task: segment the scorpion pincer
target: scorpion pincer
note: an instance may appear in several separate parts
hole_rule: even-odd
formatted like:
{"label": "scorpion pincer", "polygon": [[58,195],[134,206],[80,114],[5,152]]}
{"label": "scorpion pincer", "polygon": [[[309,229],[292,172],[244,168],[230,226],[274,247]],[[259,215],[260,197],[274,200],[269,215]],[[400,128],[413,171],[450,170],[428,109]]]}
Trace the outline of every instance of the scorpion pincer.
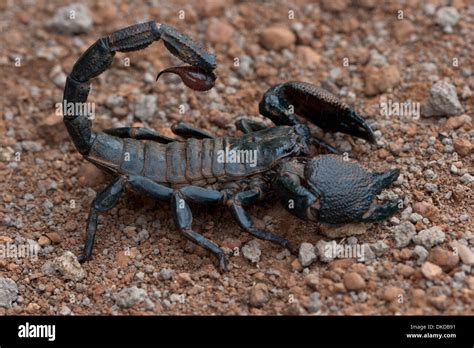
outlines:
{"label": "scorpion pincer", "polygon": [[[289,241],[268,231],[257,228],[245,207],[255,202],[276,194],[291,213],[302,219],[336,225],[354,222],[370,222],[386,219],[398,210],[398,202],[392,201],[379,205],[373,202],[377,195],[397,178],[399,170],[395,169],[380,173],[370,172],[354,161],[343,158],[336,149],[311,134],[310,128],[296,116],[303,117],[322,129],[334,132],[342,132],[374,142],[374,135],[370,127],[362,117],[327,91],[307,83],[294,81],[273,86],[264,94],[259,106],[260,114],[272,120],[274,128],[248,119],[237,120],[236,127],[245,134],[240,137],[217,137],[183,122],[176,123],[171,130],[182,139],[169,138],[150,129],[125,127],[92,132],[90,119],[84,114],[64,115],[64,123],[75,146],[85,159],[113,176],[113,181],[94,198],[89,212],[84,250],[78,261],[83,262],[91,258],[97,226],[98,214],[114,207],[126,187],[155,199],[169,202],[176,227],[184,236],[215,254],[221,270],[226,270],[225,254],[220,247],[194,230],[192,226],[192,215],[188,202],[226,205],[241,228],[255,237],[273,242],[287,248],[294,253],[295,249]],[[116,52],[140,50],[161,39],[170,52],[189,65],[165,69],[158,76],[164,73],[177,73],[186,85],[193,90],[204,91],[213,87],[216,78],[213,71],[216,67],[215,58],[190,38],[168,25],[149,22],[127,27],[95,42],[76,62],[66,82],[63,103],[85,103],[90,90],[90,80],[109,68]],[[256,163],[218,160],[223,150],[230,151],[250,151],[255,154]]]}

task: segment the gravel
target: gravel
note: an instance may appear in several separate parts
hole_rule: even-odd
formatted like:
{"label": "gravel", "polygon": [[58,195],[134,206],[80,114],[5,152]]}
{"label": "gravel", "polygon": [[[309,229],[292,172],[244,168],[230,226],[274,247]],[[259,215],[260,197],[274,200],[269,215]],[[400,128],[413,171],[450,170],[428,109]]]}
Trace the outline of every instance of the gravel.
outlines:
{"label": "gravel", "polygon": [[440,7],[436,13],[436,23],[443,27],[443,29],[446,33],[450,33],[453,31],[453,27],[458,23],[460,16],[460,15],[458,11],[455,7],[448,6],[444,6],[446,7]]}
{"label": "gravel", "polygon": [[427,257],[429,253],[423,246],[418,245],[414,247],[413,253],[417,259],[417,263],[419,264],[422,264],[425,260]]}
{"label": "gravel", "polygon": [[346,289],[350,291],[357,291],[362,290],[366,288],[366,283],[364,279],[358,273],[354,272],[349,272],[344,275],[343,282]]}
{"label": "gravel", "polygon": [[58,257],[53,260],[52,265],[55,271],[59,272],[64,278],[69,280],[80,281],[86,276],[86,272],[78,261],[76,256],[70,251],[66,251],[62,256]]}
{"label": "gravel", "polygon": [[12,307],[12,303],[16,301],[18,297],[18,291],[17,284],[12,279],[8,278],[1,277],[0,280],[0,307],[10,308]]}
{"label": "gravel", "polygon": [[395,247],[400,248],[402,248],[408,246],[413,237],[415,236],[416,232],[415,226],[410,222],[409,221],[405,221],[399,225],[395,226],[392,230],[395,242]]}
{"label": "gravel", "polygon": [[321,297],[319,292],[314,292],[310,294],[309,299],[309,300],[305,306],[305,307],[309,313],[316,313],[321,309],[322,303],[320,297]]}
{"label": "gravel", "polygon": [[143,229],[139,231],[136,237],[135,242],[140,243],[146,241],[150,236],[149,232],[145,229]]}
{"label": "gravel", "polygon": [[447,250],[440,247],[437,247],[430,250],[427,260],[428,261],[439,266],[446,272],[450,271],[458,265],[460,259],[458,255],[451,250]]}
{"label": "gravel", "polygon": [[296,38],[292,31],[286,27],[278,26],[273,26],[266,29],[261,33],[260,38],[260,42],[263,47],[269,50],[280,50],[287,47],[291,46],[295,42]]}
{"label": "gravel", "polygon": [[414,243],[420,245],[424,246],[428,250],[432,248],[432,247],[441,243],[445,240],[445,233],[438,227],[435,226],[428,229],[425,229],[421,231],[415,236],[413,238]]}
{"label": "gravel", "polygon": [[152,94],[150,95],[144,95],[142,94],[137,97],[135,102],[130,105],[131,111],[136,118],[143,121],[151,121],[155,115],[158,109],[157,106],[157,96]]}
{"label": "gravel", "polygon": [[74,3],[68,6],[60,8],[56,11],[52,19],[48,21],[47,25],[50,29],[62,34],[80,34],[89,32],[93,26],[93,21],[89,10],[84,4],[78,3]]}
{"label": "gravel", "polygon": [[428,279],[433,280],[437,278],[442,274],[442,270],[441,267],[427,261],[423,265],[421,269],[423,275]]}
{"label": "gravel", "polygon": [[253,263],[257,263],[260,261],[260,257],[262,253],[260,247],[260,243],[256,240],[251,240],[251,241],[244,245],[241,250],[244,257],[246,259]]}
{"label": "gravel", "polygon": [[461,260],[465,265],[474,265],[474,252],[467,246],[458,242],[454,242],[450,245],[457,251]]}
{"label": "gravel", "polygon": [[116,107],[120,107],[123,106],[124,102],[124,98],[122,96],[116,95],[111,95],[107,97],[105,101],[105,105],[110,109],[112,109]]}
{"label": "gravel", "polygon": [[390,249],[389,245],[387,245],[384,241],[380,240],[375,243],[371,244],[370,243],[370,248],[375,254],[375,255],[379,257],[383,255],[389,251]]}
{"label": "gravel", "polygon": [[433,183],[426,183],[424,187],[425,187],[426,191],[430,193],[434,193],[438,192],[439,188],[438,190],[438,185]]}
{"label": "gravel", "polygon": [[158,274],[159,279],[165,281],[170,280],[173,276],[174,272],[173,270],[168,268],[165,268],[161,270],[160,271]]}
{"label": "gravel", "polygon": [[256,307],[259,308],[264,306],[269,300],[269,293],[267,285],[262,283],[256,283],[252,288],[250,292],[249,299],[249,303],[252,307]]}
{"label": "gravel", "polygon": [[238,68],[237,70],[239,75],[243,77],[246,77],[254,75],[254,71],[252,67],[253,62],[252,58],[244,54],[241,58],[240,56]]}
{"label": "gravel", "polygon": [[136,286],[132,286],[134,287],[125,288],[116,294],[114,296],[115,303],[122,308],[129,308],[134,306],[144,301],[148,298],[147,293],[144,289],[137,288]]}
{"label": "gravel", "polygon": [[68,307],[64,305],[60,308],[59,314],[64,316],[71,315],[72,313],[71,309]]}
{"label": "gravel", "polygon": [[43,150],[43,148],[42,144],[36,141],[32,141],[26,140],[19,143],[21,144],[21,148],[25,151],[34,153],[39,152]]}
{"label": "gravel", "polygon": [[334,226],[326,224],[320,224],[321,233],[325,236],[333,239],[337,238],[341,238],[356,235],[361,235],[366,233],[368,224],[364,223],[349,223],[342,225],[338,226]]}
{"label": "gravel", "polygon": [[300,262],[303,267],[306,267],[312,264],[317,258],[314,247],[311,243],[303,243],[300,245],[299,254],[299,258]]}
{"label": "gravel", "polygon": [[470,184],[474,182],[474,176],[470,175],[469,173],[465,173],[460,177],[460,181],[464,184]]}
{"label": "gravel", "polygon": [[317,255],[322,262],[326,262],[327,263],[333,261],[337,255],[333,252],[335,249],[337,245],[336,241],[329,241],[329,242],[322,240],[321,240],[316,243],[315,250]]}
{"label": "gravel", "polygon": [[452,116],[460,114],[463,112],[463,108],[457,96],[456,87],[447,81],[441,80],[436,83],[432,86],[430,94],[425,104],[424,110],[422,111],[422,115],[426,117],[439,116]]}

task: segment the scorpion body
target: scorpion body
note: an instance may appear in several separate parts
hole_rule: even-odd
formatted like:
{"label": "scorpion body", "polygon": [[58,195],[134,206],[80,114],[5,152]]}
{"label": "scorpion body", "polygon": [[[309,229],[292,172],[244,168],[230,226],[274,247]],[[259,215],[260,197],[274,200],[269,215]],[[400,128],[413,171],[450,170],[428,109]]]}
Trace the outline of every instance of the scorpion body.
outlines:
{"label": "scorpion body", "polygon": [[[398,210],[398,202],[389,202],[382,205],[373,204],[374,197],[395,180],[399,173],[397,168],[380,174],[369,172],[355,162],[344,160],[336,149],[311,134],[309,126],[301,122],[296,115],[303,117],[325,130],[342,132],[374,142],[373,132],[363,118],[328,92],[311,84],[297,81],[272,86],[263,96],[259,106],[260,113],[272,120],[276,126],[268,128],[264,124],[246,119],[237,121],[235,126],[245,134],[240,137],[216,137],[182,122],[175,124],[171,130],[185,140],[167,137],[148,129],[128,127],[109,129],[96,133],[92,131],[90,119],[84,114],[64,114],[64,123],[78,151],[89,161],[115,178],[94,200],[89,213],[84,253],[79,259],[82,263],[91,257],[97,226],[98,213],[107,211],[116,205],[125,187],[156,199],[170,202],[174,222],[183,235],[216,255],[222,270],[226,269],[224,251],[217,245],[192,229],[192,215],[188,202],[226,205],[242,229],[259,238],[274,242],[295,252],[295,248],[284,238],[256,227],[244,207],[275,193],[289,211],[300,218],[332,224],[341,224],[358,221],[378,221],[386,218]],[[214,87],[215,58],[185,35],[168,25],[149,22],[125,28],[97,41],[79,58],[67,79],[64,94],[64,103],[85,103],[90,90],[90,81],[111,66],[115,53],[143,49],[160,38],[171,53],[190,65],[168,68],[158,74],[157,79],[164,73],[177,73],[186,85],[193,90],[204,91]],[[223,152],[253,154],[255,162],[222,160]],[[333,153],[324,156],[320,150]]]}
{"label": "scorpion body", "polygon": [[[261,172],[266,172],[287,157],[307,153],[307,144],[303,134],[298,134],[298,128],[282,126],[263,130],[258,132],[247,134],[242,137],[223,137],[199,139],[191,138],[184,141],[175,141],[165,144],[158,143],[151,140],[122,139],[102,132],[96,135],[89,153],[84,158],[114,175],[137,175],[159,184],[165,185],[175,189],[188,185],[212,187],[217,189],[224,188],[223,184],[227,182],[237,183],[241,180],[247,181],[253,177],[259,177]],[[237,161],[230,163],[222,160],[223,153],[252,153],[254,157],[263,159],[254,164],[243,161]]]}

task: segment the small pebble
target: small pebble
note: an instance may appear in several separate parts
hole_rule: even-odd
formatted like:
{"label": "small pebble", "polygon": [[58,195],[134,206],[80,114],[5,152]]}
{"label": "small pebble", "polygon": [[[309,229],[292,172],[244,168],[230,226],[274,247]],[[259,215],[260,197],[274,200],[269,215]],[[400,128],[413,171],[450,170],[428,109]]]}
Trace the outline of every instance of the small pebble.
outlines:
{"label": "small pebble", "polygon": [[76,34],[87,33],[92,29],[93,25],[93,21],[89,10],[84,4],[80,3],[74,3],[68,6],[59,8],[55,13],[53,17],[47,24],[49,28],[58,32],[62,34]]}
{"label": "small pebble", "polygon": [[0,277],[0,307],[8,308],[12,308],[12,304],[17,300],[18,296],[18,289],[16,283],[12,279],[3,277]]}
{"label": "small pebble", "polygon": [[406,247],[410,242],[415,235],[416,231],[415,227],[412,223],[408,221],[405,221],[399,225],[395,226],[392,230],[395,242],[395,247],[400,248]]}
{"label": "small pebble", "polygon": [[460,16],[459,12],[458,11],[455,7],[447,6],[443,6],[445,7],[440,7],[436,13],[436,23],[443,27],[444,32],[449,33],[453,32],[453,27],[458,23]]}
{"label": "small pebble", "polygon": [[350,290],[356,291],[360,290],[365,289],[366,285],[365,281],[358,273],[354,272],[349,272],[344,275],[343,281],[344,285],[347,290],[352,291]]}
{"label": "small pebble", "polygon": [[422,266],[421,270],[423,275],[428,279],[432,280],[438,278],[442,273],[442,268],[432,263],[427,261]]}
{"label": "small pebble", "polygon": [[427,117],[436,116],[453,116],[462,113],[463,108],[459,100],[456,92],[456,88],[451,84],[443,80],[441,80],[434,84],[431,89],[430,95],[427,100],[423,112],[423,116]]}
{"label": "small pebble", "polygon": [[244,245],[241,249],[243,256],[248,260],[253,263],[256,263],[260,261],[261,251],[259,242],[256,240],[251,240],[251,241]]}
{"label": "small pebble", "polygon": [[266,29],[261,33],[260,38],[260,42],[263,47],[269,50],[280,50],[286,48],[290,46],[295,42],[296,38],[292,31],[285,27],[277,26],[273,26]]}
{"label": "small pebble", "polygon": [[314,246],[310,243],[302,243],[299,250],[299,259],[302,266],[305,267],[309,266],[312,262],[316,260],[317,257],[314,250]]}
{"label": "small pebble", "polygon": [[128,308],[132,307],[137,304],[143,302],[148,297],[146,291],[135,286],[129,288],[125,288],[116,294],[114,296],[115,303],[122,308]]}
{"label": "small pebble", "polygon": [[430,249],[434,246],[441,243],[445,240],[445,234],[442,230],[435,226],[428,229],[425,229],[421,231],[415,236],[413,238],[414,243],[419,245],[423,245],[426,249]]}
{"label": "small pebble", "polygon": [[250,297],[249,302],[252,307],[256,307],[258,308],[262,307],[269,301],[269,297],[268,288],[265,284],[261,283],[256,283],[252,288],[250,292]]}

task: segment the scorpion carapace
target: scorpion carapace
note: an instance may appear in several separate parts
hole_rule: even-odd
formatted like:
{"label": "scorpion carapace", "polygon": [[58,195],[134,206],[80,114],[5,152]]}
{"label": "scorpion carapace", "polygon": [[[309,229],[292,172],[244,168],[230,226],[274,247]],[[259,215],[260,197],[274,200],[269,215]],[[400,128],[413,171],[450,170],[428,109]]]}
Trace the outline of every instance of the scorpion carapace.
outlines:
{"label": "scorpion carapace", "polygon": [[[355,162],[337,154],[338,150],[312,135],[308,126],[300,122],[299,115],[325,130],[342,132],[374,142],[374,134],[363,118],[328,92],[309,83],[288,82],[270,88],[264,95],[259,105],[261,114],[274,122],[275,126],[268,128],[264,124],[246,119],[237,120],[236,127],[245,134],[240,137],[217,137],[183,122],[176,123],[171,130],[182,139],[169,138],[150,129],[125,127],[109,129],[96,133],[92,132],[90,119],[82,114],[64,114],[64,123],[76,147],[85,159],[111,174],[115,178],[93,201],[89,213],[84,253],[79,259],[82,263],[91,257],[97,226],[98,213],[107,211],[116,205],[125,186],[139,193],[161,200],[170,202],[173,218],[178,230],[186,237],[215,254],[222,270],[226,269],[224,252],[219,246],[192,229],[192,215],[188,202],[226,205],[242,229],[256,237],[274,242],[295,252],[294,248],[289,241],[273,233],[257,228],[244,207],[273,194],[278,195],[287,209],[293,214],[303,219],[334,224],[340,224],[358,221],[377,221],[387,218],[398,209],[397,201],[378,205],[373,203],[375,196],[398,177],[398,169],[380,173],[371,173]],[[166,25],[149,22],[125,28],[97,41],[78,59],[66,81],[63,104],[86,102],[90,88],[90,80],[104,71],[111,65],[115,52],[140,50],[161,38],[171,53],[190,65],[166,69],[161,73],[176,72],[188,87],[200,91],[212,88],[214,81],[215,57],[193,42],[189,37]],[[320,154],[318,147],[333,154]]]}

